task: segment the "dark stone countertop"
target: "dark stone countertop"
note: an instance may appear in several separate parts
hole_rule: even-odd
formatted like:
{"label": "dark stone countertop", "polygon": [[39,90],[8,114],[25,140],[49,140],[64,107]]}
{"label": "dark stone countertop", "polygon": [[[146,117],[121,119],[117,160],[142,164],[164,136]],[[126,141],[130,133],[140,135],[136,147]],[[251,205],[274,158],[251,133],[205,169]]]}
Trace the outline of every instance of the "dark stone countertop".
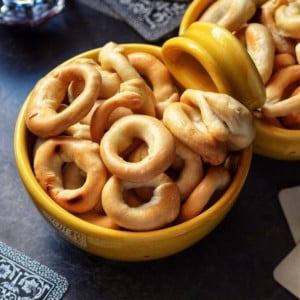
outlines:
{"label": "dark stone countertop", "polygon": [[279,262],[292,250],[295,245],[278,201],[278,192],[283,188],[300,184],[300,162],[278,161],[254,155],[252,164],[248,178],[233,209],[217,229],[200,242],[183,252],[168,258],[144,263],[132,263],[109,261],[86,253],[76,248],[61,238],[47,225],[31,202],[19,178],[14,159],[13,144],[14,127],[18,112],[28,93],[38,79],[56,65],[73,56],[87,50],[98,47],[111,40],[120,43],[145,42],[140,36],[124,23],[101,14],[73,1],[68,1],[66,9],[61,13],[40,26],[29,30],[22,30],[0,26],[0,100],[1,104],[0,117],[0,183],[0,240],[26,254],[64,276],[68,279],[70,286],[64,299],[116,299],[207,299],[211,300],[228,299],[260,300],[273,299],[286,300],[295,298],[274,281],[272,272]]}

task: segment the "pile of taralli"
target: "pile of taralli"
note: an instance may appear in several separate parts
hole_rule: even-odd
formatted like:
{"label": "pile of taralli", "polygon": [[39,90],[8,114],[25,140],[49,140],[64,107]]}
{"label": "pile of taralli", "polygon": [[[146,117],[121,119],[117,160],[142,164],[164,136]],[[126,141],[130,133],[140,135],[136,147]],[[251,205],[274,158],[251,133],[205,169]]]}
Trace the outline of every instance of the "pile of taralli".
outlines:
{"label": "pile of taralli", "polygon": [[98,59],[77,59],[59,66],[39,80],[28,99],[25,116],[27,127],[36,137],[33,153],[33,169],[38,182],[51,198],[63,208],[87,222],[113,229],[139,231],[153,230],[180,223],[195,217],[208,207],[216,195],[220,196],[230,184],[233,175],[227,165],[228,157],[236,155],[251,144],[255,136],[255,127],[252,114],[243,104],[229,95],[192,89],[180,90],[174,81],[163,62],[152,54],[141,52],[124,53],[123,46],[110,41],[99,50]]}
{"label": "pile of taralli", "polygon": [[[192,22],[212,22],[220,25],[227,29],[240,40],[247,50],[256,66],[260,74],[266,89],[266,100],[263,106],[258,109],[254,112],[256,117],[274,126],[285,129],[300,130],[300,90],[299,86],[300,72],[300,0],[221,0],[217,1],[207,0],[196,0],[191,5],[190,10],[182,24],[181,33],[188,27],[187,21]],[[189,19],[191,15],[194,20]]]}

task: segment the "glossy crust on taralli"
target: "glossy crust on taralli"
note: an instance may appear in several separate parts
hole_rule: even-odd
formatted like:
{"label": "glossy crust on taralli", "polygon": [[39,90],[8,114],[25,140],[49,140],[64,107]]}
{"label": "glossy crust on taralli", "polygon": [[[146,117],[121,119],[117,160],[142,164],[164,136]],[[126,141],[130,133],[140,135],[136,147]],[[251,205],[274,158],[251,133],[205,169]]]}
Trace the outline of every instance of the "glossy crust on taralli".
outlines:
{"label": "glossy crust on taralli", "polygon": [[[100,152],[103,160],[109,171],[124,180],[135,182],[144,182],[158,175],[169,167],[174,159],[176,147],[175,146],[175,139],[162,122],[157,119],[150,116],[142,115],[128,115],[116,121],[103,137],[100,143]],[[130,145],[134,139],[140,139],[148,145],[148,154],[145,158],[138,162],[132,163],[125,161],[119,154],[126,149]]]}
{"label": "glossy crust on taralli", "polygon": [[256,9],[256,5],[254,1],[250,0],[219,0],[212,3],[202,14],[199,19],[199,21],[208,22],[213,22],[225,27],[226,28],[231,31],[234,31],[239,29],[247,23],[255,13]]}
{"label": "glossy crust on taralli", "polygon": [[[73,63],[57,68],[48,75],[44,77],[38,82],[29,98],[27,106],[26,123],[29,129],[38,136],[43,137],[55,136],[60,134],[68,127],[78,122],[86,116],[95,103],[101,83],[101,76],[94,66],[89,64],[77,63]],[[57,110],[59,106],[63,101],[67,93],[67,89],[70,82],[77,79],[85,81],[85,87],[81,94],[65,109],[58,113]]]}
{"label": "glossy crust on taralli", "polygon": [[[105,167],[100,158],[99,153],[99,145],[90,141],[77,139],[70,137],[54,137],[46,140],[38,146],[34,158],[33,166],[36,178],[45,191],[51,196],[53,200],[69,211],[75,213],[82,213],[91,210],[100,200],[101,192],[107,177],[107,173]],[[74,189],[67,189],[65,188],[61,171],[63,164],[73,162],[87,175],[83,185]]]}
{"label": "glossy crust on taralli", "polygon": [[[180,195],[176,184],[165,174],[161,174],[145,182],[136,183],[123,181],[116,176],[110,177],[104,187],[102,194],[102,202],[104,210],[109,217],[122,227],[133,230],[139,231],[152,230],[164,227],[174,221],[179,214],[180,206]],[[150,200],[143,204],[136,207],[130,207],[124,199],[123,192],[138,187],[154,187],[153,194]]]}

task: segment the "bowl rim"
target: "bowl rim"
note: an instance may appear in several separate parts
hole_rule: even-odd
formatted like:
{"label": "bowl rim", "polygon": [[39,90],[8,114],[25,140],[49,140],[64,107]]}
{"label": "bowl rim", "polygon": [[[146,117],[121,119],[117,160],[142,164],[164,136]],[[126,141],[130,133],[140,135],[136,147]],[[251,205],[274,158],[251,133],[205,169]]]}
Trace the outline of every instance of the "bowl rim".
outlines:
{"label": "bowl rim", "polygon": [[[158,239],[162,236],[167,237],[189,231],[193,228],[197,228],[204,219],[214,218],[215,214],[225,206],[234,203],[240,191],[243,187],[251,164],[253,149],[252,144],[239,152],[239,162],[229,187],[219,199],[211,206],[197,216],[185,222],[160,229],[155,230],[138,232],[134,231],[119,230],[101,227],[83,220],[69,212],[63,208],[49,197],[39,184],[34,175],[31,164],[27,147],[27,143],[31,134],[27,128],[25,122],[25,114],[26,106],[30,92],[22,106],[17,117],[14,133],[14,153],[17,168],[22,181],[33,202],[39,210],[42,210],[61,223],[68,227],[91,236],[117,239],[127,237],[125,238],[143,241],[145,238]],[[152,45],[133,43],[135,44],[120,44],[133,51],[144,49],[155,52],[160,57],[160,48]],[[79,57],[94,55],[101,48],[96,48],[74,56],[61,64],[65,64]]]}
{"label": "bowl rim", "polygon": [[300,130],[294,129],[282,128],[268,123],[263,120],[259,119],[258,117],[254,116],[254,119],[256,123],[256,125],[258,129],[261,128],[266,131],[266,130],[268,131],[270,135],[275,135],[288,136],[299,137],[300,140]]}
{"label": "bowl rim", "polygon": [[197,20],[200,16],[201,13],[214,2],[217,0],[193,0],[189,6],[188,7],[182,18],[181,22],[179,26],[179,35],[182,35],[185,31],[193,22],[197,22]]}

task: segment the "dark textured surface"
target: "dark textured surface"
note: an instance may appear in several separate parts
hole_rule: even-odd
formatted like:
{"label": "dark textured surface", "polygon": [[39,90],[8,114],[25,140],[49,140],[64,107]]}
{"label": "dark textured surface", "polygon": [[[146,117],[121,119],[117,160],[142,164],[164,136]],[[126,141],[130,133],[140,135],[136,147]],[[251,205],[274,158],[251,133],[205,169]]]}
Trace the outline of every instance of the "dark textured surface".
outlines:
{"label": "dark textured surface", "polygon": [[15,121],[19,110],[27,94],[39,78],[53,67],[70,57],[81,52],[98,47],[111,40],[118,42],[144,42],[132,29],[123,23],[93,11],[82,5],[69,1],[65,11],[41,26],[31,30],[18,30],[0,26],[0,144],[0,184],[0,240],[44,264],[66,277],[71,285],[64,299],[210,299],[242,299],[246,300],[275,299],[281,300],[295,299],[274,281],[272,273],[277,264],[293,249],[294,243],[281,209],[277,196],[280,189],[300,183],[300,162],[285,162],[254,156],[252,165],[248,178],[235,206],[219,227],[202,241],[180,254],[160,260],[146,263],[129,263],[108,261],[85,253],[69,244],[61,238],[46,224],[29,199],[18,176],[13,155],[13,134]]}

